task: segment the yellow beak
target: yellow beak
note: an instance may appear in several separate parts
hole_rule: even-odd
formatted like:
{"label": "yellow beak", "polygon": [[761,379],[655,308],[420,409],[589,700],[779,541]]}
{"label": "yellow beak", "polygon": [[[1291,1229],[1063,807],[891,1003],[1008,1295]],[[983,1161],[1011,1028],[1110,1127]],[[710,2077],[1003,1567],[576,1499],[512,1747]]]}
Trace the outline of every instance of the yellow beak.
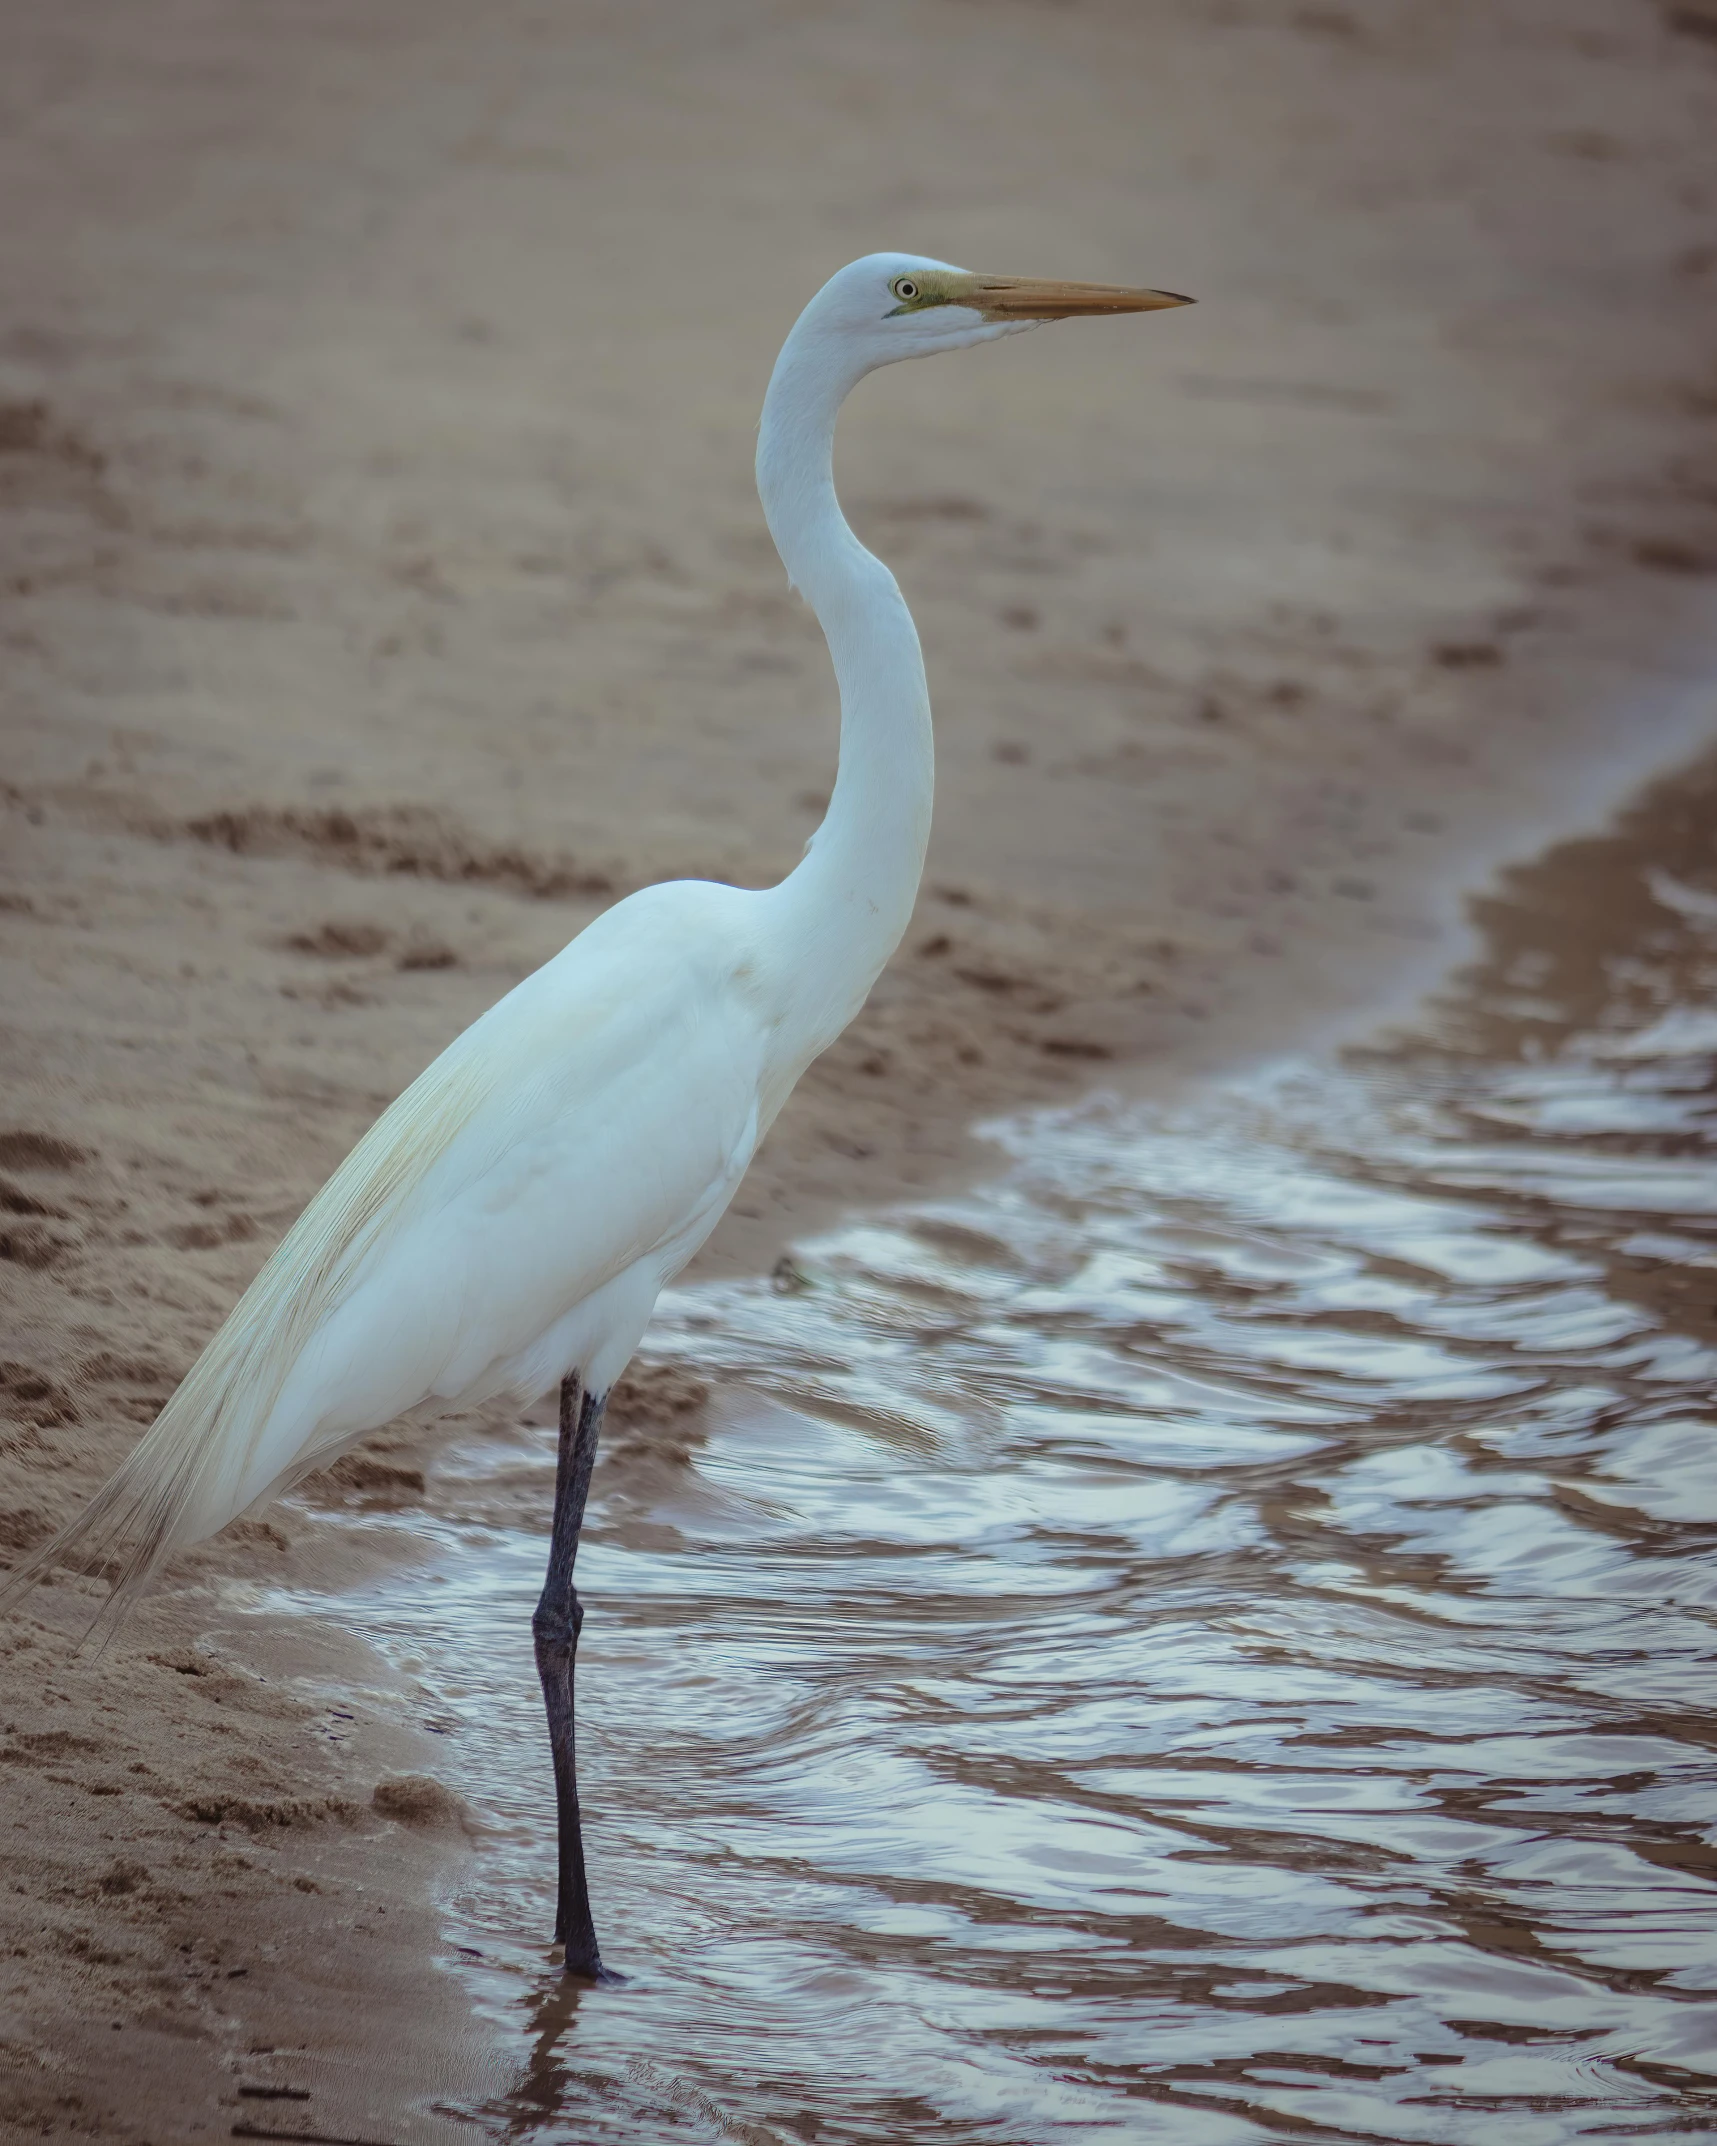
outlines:
{"label": "yellow beak", "polygon": [[1131,288],[1104,284],[972,275],[965,280],[965,289],[949,293],[954,302],[978,310],[990,321],[1037,320],[1114,315],[1172,308],[1195,302],[1184,295],[1148,288]]}

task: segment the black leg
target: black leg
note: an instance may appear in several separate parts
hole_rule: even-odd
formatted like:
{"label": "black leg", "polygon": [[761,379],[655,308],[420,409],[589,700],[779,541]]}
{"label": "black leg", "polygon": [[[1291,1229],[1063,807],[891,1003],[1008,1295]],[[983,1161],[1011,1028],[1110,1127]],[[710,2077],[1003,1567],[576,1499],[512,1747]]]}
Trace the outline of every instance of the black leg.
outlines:
{"label": "black leg", "polygon": [[557,1796],[559,1872],[555,1939],[564,1946],[565,1971],[599,1981],[611,1979],[601,1965],[590,1907],[583,1852],[575,1757],[574,1678],[576,1647],[584,1615],[574,1585],[574,1566],[606,1396],[585,1393],[576,1374],[561,1386],[557,1476],[550,1556],[544,1588],[533,1618],[535,1650],[547,1714]]}

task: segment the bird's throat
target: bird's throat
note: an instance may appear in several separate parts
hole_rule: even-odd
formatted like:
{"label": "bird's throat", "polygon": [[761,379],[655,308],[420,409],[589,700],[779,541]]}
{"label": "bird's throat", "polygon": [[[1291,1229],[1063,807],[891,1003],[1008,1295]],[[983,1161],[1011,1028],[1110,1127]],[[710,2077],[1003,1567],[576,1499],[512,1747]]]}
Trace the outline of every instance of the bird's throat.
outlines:
{"label": "bird's throat", "polygon": [[776,915],[792,943],[796,1023],[803,1021],[807,1059],[834,1039],[858,1009],[908,925],[921,875],[931,819],[933,752],[930,706],[919,637],[893,574],[854,536],[841,510],[833,484],[832,455],[836,416],[858,375],[843,367],[839,343],[800,324],[783,347],[765,402],[757,458],[758,487],[769,527],[792,582],[812,605],[827,641],[841,697],[840,762],[830,805],[799,866],[775,891]]}

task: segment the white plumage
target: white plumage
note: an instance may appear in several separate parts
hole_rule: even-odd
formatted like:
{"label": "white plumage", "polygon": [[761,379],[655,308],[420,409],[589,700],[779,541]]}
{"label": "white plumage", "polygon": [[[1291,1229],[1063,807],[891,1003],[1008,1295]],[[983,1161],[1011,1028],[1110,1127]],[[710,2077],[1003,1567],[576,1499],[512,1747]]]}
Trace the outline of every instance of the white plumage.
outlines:
{"label": "white plumage", "polygon": [[55,1550],[124,1542],[123,1589],[129,1596],[168,1551],[203,1538],[394,1417],[430,1401],[534,1400],[577,1365],[592,1390],[605,1391],[635,1349],[659,1290],[708,1237],[798,1072],[790,1009],[781,998],[770,896],[698,882],[650,887],[618,904],[474,1023],[389,1108],[305,1209],[136,1450]]}
{"label": "white plumage", "polygon": [[570,1374],[599,1399],[633,1353],[659,1291],[707,1238],[799,1074],[856,1013],[910,916],[928,835],[932,780],[930,712],[917,634],[892,574],[859,544],[841,514],[830,473],[835,416],[850,387],[877,365],[981,342],[1064,314],[1139,311],[1180,301],[1161,293],[974,276],[912,255],[873,255],[838,273],[803,312],[775,367],[760,429],[757,475],[766,515],[789,574],[823,624],[842,693],[841,758],[830,808],[800,867],[763,893],[692,881],[651,887],[620,902],[459,1036],[374,1125],[299,1218],[131,1456],[85,1511],[10,1578],[10,1597],[67,1554],[111,1559],[116,1581],[103,1618],[115,1620],[169,1552],[206,1536],[375,1428],[424,1403],[534,1398]]}

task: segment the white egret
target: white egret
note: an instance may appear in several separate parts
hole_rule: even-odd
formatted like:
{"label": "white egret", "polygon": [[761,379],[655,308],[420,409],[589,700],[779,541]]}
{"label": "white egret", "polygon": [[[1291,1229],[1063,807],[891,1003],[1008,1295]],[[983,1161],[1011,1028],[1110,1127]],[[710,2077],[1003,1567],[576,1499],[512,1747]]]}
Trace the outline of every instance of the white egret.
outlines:
{"label": "white egret", "polygon": [[653,885],[620,901],[462,1033],[380,1118],[306,1208],[135,1449],[83,1513],[12,1575],[1,1600],[15,1597],[69,1553],[108,1562],[114,1585],[97,1623],[115,1623],[167,1554],[212,1534],[395,1417],[427,1403],[529,1402],[560,1383],[558,1470],[547,1581],[532,1624],[554,1759],[560,1854],[556,1933],[569,1973],[603,1975],[586,1886],[574,1758],[573,1670],[582,1613],[572,1574],[605,1398],[639,1342],[659,1292],[707,1239],[796,1080],[853,1019],[907,926],[922,869],[933,801],[931,713],[918,635],[893,575],[849,530],[832,485],[832,445],[838,408],[861,377],[888,363],[976,345],[1059,317],[1142,312],[1188,302],[1164,291],[974,275],[926,258],[877,253],[834,274],[797,319],[776,363],[762,413],[756,479],[773,541],[824,630],[842,698],[838,775],[826,814],[797,869],[763,892],[698,881]]}

